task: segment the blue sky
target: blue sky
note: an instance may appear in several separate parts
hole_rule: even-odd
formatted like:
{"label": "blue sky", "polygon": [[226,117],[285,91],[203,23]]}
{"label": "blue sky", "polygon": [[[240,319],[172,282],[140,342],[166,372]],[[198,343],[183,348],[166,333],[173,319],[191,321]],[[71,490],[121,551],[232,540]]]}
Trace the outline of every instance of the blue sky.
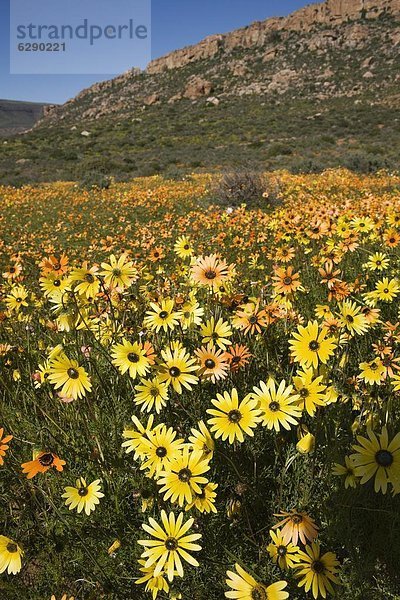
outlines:
{"label": "blue sky", "polygon": [[[197,42],[208,35],[216,33],[223,33],[248,24],[256,20],[262,20],[271,16],[283,16],[307,4],[307,0],[152,0],[152,57],[155,58],[175,49]],[[82,89],[98,81],[110,78],[107,73],[100,75],[9,75],[9,0],[0,0],[0,98],[30,101],[61,103],[74,96]],[[123,72],[126,67],[126,55],[122,56],[118,51],[120,47],[116,43],[114,56],[115,72]],[[110,0],[116,17],[118,17],[118,0]]]}

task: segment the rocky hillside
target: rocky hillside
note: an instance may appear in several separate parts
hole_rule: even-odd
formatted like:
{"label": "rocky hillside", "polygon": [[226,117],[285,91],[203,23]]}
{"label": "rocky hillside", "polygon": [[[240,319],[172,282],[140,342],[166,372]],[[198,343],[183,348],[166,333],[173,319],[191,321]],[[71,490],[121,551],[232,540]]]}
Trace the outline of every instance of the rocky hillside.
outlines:
{"label": "rocky hillside", "polygon": [[8,136],[32,128],[35,123],[44,116],[46,105],[39,103],[21,102],[17,101],[5,100],[0,100],[0,136]]}
{"label": "rocky hillside", "polygon": [[[20,161],[13,171],[17,177],[50,178],[81,178],[82,171],[97,171],[123,178],[135,175],[241,165],[244,161],[265,168],[289,167],[295,170],[314,170],[339,164],[362,170],[372,170],[383,167],[399,168],[400,124],[397,111],[399,103],[400,0],[328,0],[322,3],[307,6],[287,17],[269,19],[226,34],[210,36],[201,42],[152,61],[144,72],[134,69],[112,80],[96,84],[62,106],[48,108],[45,116],[30,133],[8,144],[0,165],[0,170],[9,174],[13,156]],[[46,149],[47,157],[42,163],[41,148]]]}

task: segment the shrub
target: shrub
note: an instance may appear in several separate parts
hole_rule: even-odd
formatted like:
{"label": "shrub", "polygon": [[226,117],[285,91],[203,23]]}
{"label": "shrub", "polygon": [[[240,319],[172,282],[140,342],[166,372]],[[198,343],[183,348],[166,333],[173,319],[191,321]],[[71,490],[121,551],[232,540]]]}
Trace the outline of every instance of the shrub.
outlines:
{"label": "shrub", "polygon": [[343,166],[355,172],[362,173],[374,173],[383,169],[395,169],[395,165],[387,158],[361,152],[358,152],[347,156],[343,162]]}
{"label": "shrub", "polygon": [[79,186],[83,189],[89,190],[100,189],[108,189],[112,183],[112,179],[110,176],[97,172],[93,171],[91,172],[87,172],[83,178],[79,183]]}
{"label": "shrub", "polygon": [[236,208],[244,204],[250,209],[270,207],[277,203],[279,196],[279,188],[276,184],[272,185],[264,175],[258,171],[248,170],[227,171],[212,187],[211,192],[213,199],[218,205]]}

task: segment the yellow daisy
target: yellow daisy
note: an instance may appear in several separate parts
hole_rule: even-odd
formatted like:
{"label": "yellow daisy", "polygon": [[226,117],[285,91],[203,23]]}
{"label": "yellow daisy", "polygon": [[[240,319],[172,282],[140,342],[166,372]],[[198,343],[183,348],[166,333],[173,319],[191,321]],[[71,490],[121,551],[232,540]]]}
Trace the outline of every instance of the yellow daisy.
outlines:
{"label": "yellow daisy", "polygon": [[188,511],[194,507],[201,513],[208,513],[212,512],[217,513],[217,510],[215,506],[216,493],[215,491],[219,484],[208,482],[199,494],[194,494],[192,501],[186,506],[185,510]]}
{"label": "yellow daisy", "polygon": [[303,367],[312,367],[317,368],[320,362],[326,364],[329,359],[333,354],[336,343],[333,338],[327,338],[328,329],[324,327],[320,330],[317,321],[310,322],[306,326],[298,325],[298,332],[293,334],[293,339],[290,340],[291,352],[293,359]]}
{"label": "yellow daisy", "polygon": [[179,313],[173,310],[174,308],[174,300],[168,299],[163,299],[160,304],[150,303],[152,310],[146,312],[146,316],[144,320],[144,325],[158,333],[161,329],[166,333],[169,329],[173,330],[179,322]]}
{"label": "yellow daisy", "polygon": [[160,352],[164,361],[160,366],[159,380],[166,383],[168,386],[172,385],[173,389],[180,395],[183,387],[191,391],[193,385],[198,384],[198,377],[192,373],[197,370],[196,360],[188,355],[184,349],[175,348],[175,349],[168,348]]}
{"label": "yellow daisy", "polygon": [[262,425],[279,432],[281,426],[288,431],[292,425],[297,425],[297,420],[301,415],[301,409],[298,405],[299,395],[293,393],[293,385],[286,386],[285,380],[282,380],[277,390],[275,380],[271,379],[266,383],[260,381],[259,388],[254,387],[253,397],[261,410],[261,419]]}
{"label": "yellow daisy", "polygon": [[163,383],[156,377],[150,380],[141,379],[139,384],[135,386],[136,393],[134,397],[134,403],[139,406],[141,406],[141,411],[151,412],[154,408],[157,414],[159,414],[161,410],[166,404],[168,397],[168,387],[166,383]]}
{"label": "yellow daisy", "polygon": [[142,555],[145,560],[144,567],[149,567],[155,565],[153,576],[157,578],[165,568],[169,582],[173,580],[176,571],[181,578],[184,574],[181,558],[196,567],[199,566],[199,562],[188,553],[201,550],[201,546],[194,543],[203,536],[198,533],[186,535],[194,522],[193,517],[183,523],[184,513],[180,513],[176,519],[174,513],[170,512],[168,516],[164,510],[161,510],[161,517],[163,528],[152,518],[149,518],[150,525],[142,524],[143,529],[155,539],[149,540],[138,540],[138,543],[146,548]]}
{"label": "yellow daisy", "polygon": [[208,482],[207,478],[203,476],[210,468],[208,459],[204,458],[203,453],[195,450],[190,452],[187,444],[178,455],[169,463],[164,471],[160,472],[160,477],[157,482],[161,486],[160,493],[164,493],[164,501],[168,500],[181,506],[185,503],[191,503],[194,494],[201,494],[201,489],[200,485],[206,485]]}
{"label": "yellow daisy", "polygon": [[299,547],[291,542],[284,539],[279,528],[275,531],[271,529],[269,533],[273,541],[267,546],[267,550],[270,556],[277,565],[282,569],[287,570],[295,566],[299,559],[297,555]]}
{"label": "yellow daisy", "polygon": [[69,506],[69,510],[77,509],[77,513],[81,513],[83,509],[88,516],[94,509],[98,503],[99,505],[100,499],[105,496],[100,490],[100,480],[96,480],[88,485],[83,477],[81,477],[76,480],[76,487],[69,486],[64,488],[66,492],[61,496],[66,499],[65,504]]}
{"label": "yellow daisy", "polygon": [[319,376],[314,379],[314,370],[311,368],[305,368],[302,370],[298,371],[295,377],[293,377],[293,381],[296,391],[299,396],[299,404],[303,410],[305,410],[310,416],[314,416],[317,406],[322,406],[326,405],[325,395],[326,385],[322,384],[323,376]]}
{"label": "yellow daisy", "polygon": [[254,436],[253,430],[260,421],[260,411],[257,406],[259,402],[252,398],[251,394],[247,395],[240,403],[236,389],[232,389],[231,393],[226,391],[222,394],[217,394],[217,399],[211,400],[216,409],[208,409],[206,412],[214,417],[207,421],[212,426],[211,429],[215,434],[216,438],[222,438],[223,441],[227,440],[232,444],[236,439],[240,442],[244,441],[244,433],[252,437]]}
{"label": "yellow daisy", "polygon": [[3,535],[0,535],[0,574],[7,570],[7,574],[17,574],[21,570],[22,566],[22,562],[21,560],[24,553],[17,543],[11,539]]}
{"label": "yellow daisy", "polygon": [[136,280],[138,276],[136,267],[134,266],[133,262],[129,261],[126,254],[122,254],[118,259],[113,255],[110,256],[109,263],[104,262],[100,264],[103,270],[99,274],[104,277],[104,280],[107,285],[112,288],[124,289],[129,287],[132,282]]}
{"label": "yellow daisy", "polygon": [[131,378],[134,379],[138,376],[144,376],[150,368],[150,362],[142,345],[137,342],[133,343],[133,344],[125,339],[123,339],[121,344],[114,345],[111,350],[112,362],[119,370],[123,374],[128,372]]}
{"label": "yellow daisy", "polygon": [[69,398],[75,399],[84,397],[87,391],[91,392],[92,386],[89,377],[83,367],[79,365],[77,361],[73,359],[69,359],[65,354],[61,353],[51,360],[48,371],[48,380],[56,389],[60,389],[62,395]]}
{"label": "yellow daisy", "polygon": [[320,595],[325,599],[328,592],[334,595],[334,589],[331,583],[340,583],[336,575],[338,571],[339,562],[333,552],[327,552],[321,556],[320,546],[319,542],[312,542],[311,545],[305,545],[305,551],[298,552],[299,563],[296,567],[296,577],[301,578],[298,585],[300,587],[304,586],[306,592],[312,591],[312,595],[316,600]]}
{"label": "yellow daisy", "polygon": [[400,432],[389,442],[387,427],[383,427],[381,433],[378,437],[371,429],[367,429],[368,438],[361,436],[357,436],[358,445],[352,446],[356,453],[352,454],[350,457],[355,467],[355,475],[361,478],[360,483],[365,484],[374,476],[374,486],[375,492],[381,491],[384,495],[387,490],[387,486],[389,482],[397,486],[400,479]]}
{"label": "yellow daisy", "polygon": [[142,449],[138,448],[137,453],[143,454],[144,460],[140,468],[144,470],[147,469],[149,477],[158,476],[160,472],[169,468],[171,462],[178,457],[183,446],[183,439],[176,439],[177,434],[172,427],[168,428],[164,425],[158,427],[152,432],[147,431],[147,436],[141,440]]}
{"label": "yellow daisy", "polygon": [[287,582],[282,580],[268,586],[259,583],[238,564],[236,562],[235,566],[236,572],[227,571],[227,577],[226,582],[227,586],[231,588],[231,591],[225,592],[225,597],[234,600],[286,600],[290,595],[284,590],[287,586]]}

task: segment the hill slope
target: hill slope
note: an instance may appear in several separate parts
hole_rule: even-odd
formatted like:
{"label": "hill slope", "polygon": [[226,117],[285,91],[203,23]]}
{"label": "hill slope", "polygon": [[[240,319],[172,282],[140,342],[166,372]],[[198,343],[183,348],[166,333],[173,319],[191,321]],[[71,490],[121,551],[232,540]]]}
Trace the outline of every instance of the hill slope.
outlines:
{"label": "hill slope", "polygon": [[8,136],[32,128],[37,121],[43,117],[43,110],[46,105],[41,103],[22,102],[20,101],[4,100],[0,99],[0,136]]}
{"label": "hill slope", "polygon": [[285,167],[309,171],[329,166],[343,165],[366,171],[383,167],[398,168],[400,152],[400,125],[397,111],[399,103],[400,0],[328,0],[324,3],[308,6],[285,18],[269,19],[224,35],[214,35],[194,46],[179,50],[152,62],[144,72],[134,69],[112,80],[96,84],[62,106],[51,109],[32,131],[7,145],[0,159],[0,181],[11,178],[35,180],[79,179],[90,170],[123,178],[160,172],[172,174],[179,170],[205,169],[238,166],[245,162],[265,168]]}

